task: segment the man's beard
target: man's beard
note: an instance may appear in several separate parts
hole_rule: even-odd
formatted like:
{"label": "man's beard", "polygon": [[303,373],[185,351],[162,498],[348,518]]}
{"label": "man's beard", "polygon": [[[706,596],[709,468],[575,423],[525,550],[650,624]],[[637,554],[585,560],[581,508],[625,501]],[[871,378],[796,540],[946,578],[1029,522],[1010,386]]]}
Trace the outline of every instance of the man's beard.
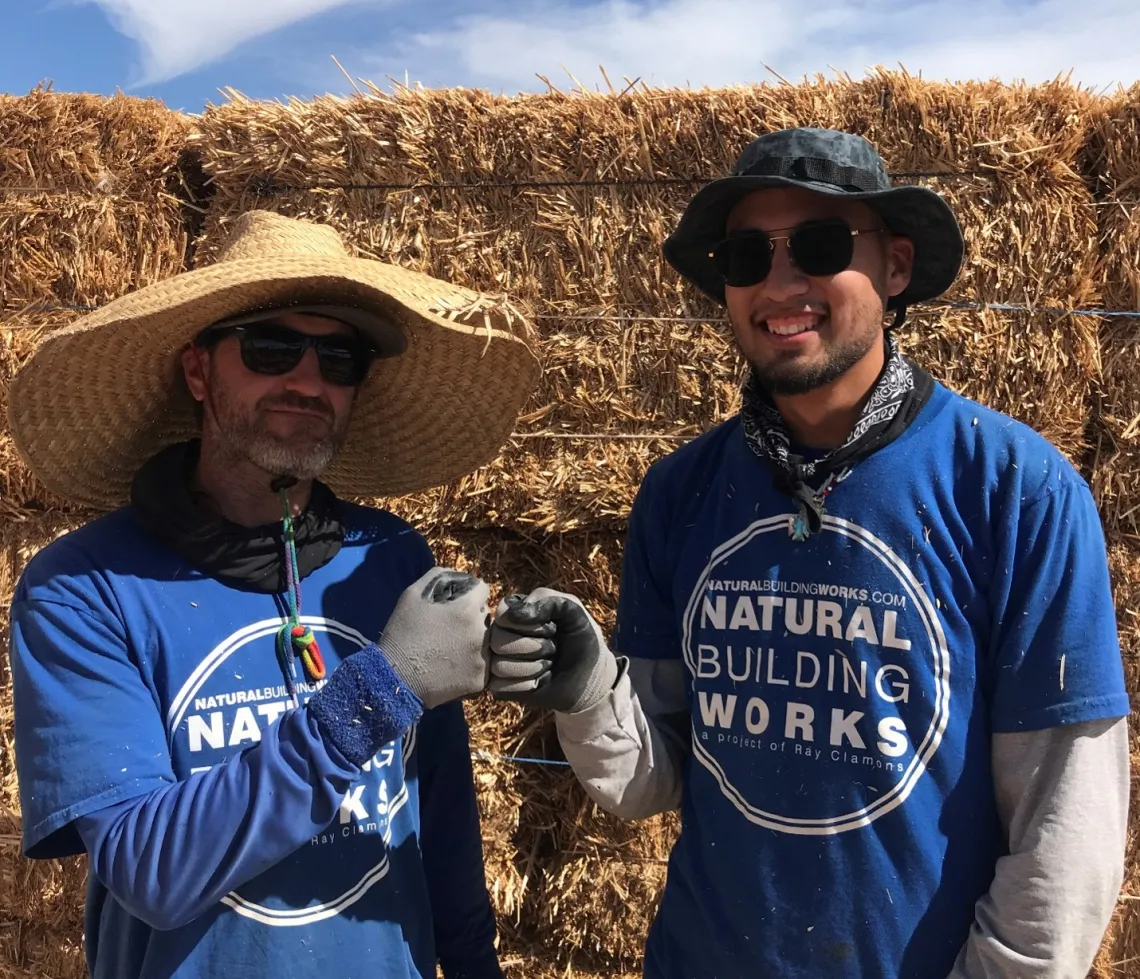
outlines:
{"label": "man's beard", "polygon": [[[314,480],[332,463],[343,441],[348,418],[335,419],[331,406],[325,400],[291,395],[258,402],[250,412],[244,413],[224,389],[213,389],[209,399],[214,431],[219,447],[228,458],[247,461],[262,470],[276,476],[287,476],[297,480]],[[276,406],[301,408],[321,412],[330,422],[328,433],[321,438],[305,434],[284,438],[275,435],[265,427],[263,417],[266,410]]]}
{"label": "man's beard", "polygon": [[862,360],[882,335],[876,332],[851,338],[843,343],[827,348],[822,359],[803,364],[797,362],[795,358],[777,359],[765,364],[750,362],[753,373],[761,387],[773,396],[791,396],[805,394],[836,381]]}
{"label": "man's beard", "polygon": [[859,333],[824,347],[822,358],[802,363],[795,355],[778,356],[766,363],[750,362],[751,369],[760,387],[773,396],[792,396],[806,394],[836,381],[858,364],[882,338],[883,306],[876,304],[872,307],[851,310],[858,320],[866,323],[865,329]]}

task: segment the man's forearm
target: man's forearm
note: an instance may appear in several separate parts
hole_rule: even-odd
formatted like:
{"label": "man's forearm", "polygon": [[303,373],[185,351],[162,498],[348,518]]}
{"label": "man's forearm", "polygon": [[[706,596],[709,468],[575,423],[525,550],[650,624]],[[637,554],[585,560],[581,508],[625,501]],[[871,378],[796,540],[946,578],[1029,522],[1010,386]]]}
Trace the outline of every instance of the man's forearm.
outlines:
{"label": "man's forearm", "polygon": [[589,796],[604,810],[625,819],[640,819],[680,807],[685,756],[687,749],[688,718],[685,710],[681,661],[632,660],[625,664],[613,689],[598,705],[576,714],[555,713],[557,731],[564,753]]}
{"label": "man's forearm", "polygon": [[253,747],[189,778],[79,817],[75,825],[90,855],[92,870],[108,890],[129,912],[158,930],[168,930],[187,924],[233,890],[275,865],[329,825],[364,763],[384,745],[402,735],[419,716],[420,706],[412,693],[402,688],[379,652],[362,651],[340,666],[325,685],[305,706],[286,712]]}
{"label": "man's forearm", "polygon": [[279,862],[328,825],[359,770],[324,742],[313,718],[303,709],[287,712],[253,748],[210,769],[143,796],[124,801],[77,819],[77,828],[90,855],[92,871],[127,911],[156,929],[167,930],[187,924],[231,891]]}
{"label": "man's forearm", "polygon": [[998,861],[991,889],[977,902],[975,923],[949,979],[1080,979],[1087,974],[1109,924],[1123,876],[1130,777],[1127,721],[1123,719],[1091,722],[1024,733],[994,735],[993,768],[999,811],[1009,842],[1009,854]]}

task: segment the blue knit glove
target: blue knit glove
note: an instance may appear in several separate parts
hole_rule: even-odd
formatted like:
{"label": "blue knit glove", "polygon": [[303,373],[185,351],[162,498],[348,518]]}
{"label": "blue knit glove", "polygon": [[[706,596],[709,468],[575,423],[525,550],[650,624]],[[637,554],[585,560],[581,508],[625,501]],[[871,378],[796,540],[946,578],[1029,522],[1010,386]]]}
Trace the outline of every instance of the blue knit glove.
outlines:
{"label": "blue knit glove", "polygon": [[489,648],[487,643],[489,586],[475,577],[449,569],[433,568],[403,592],[378,642],[346,658],[307,705],[333,743],[353,763],[361,765],[410,728],[425,709],[482,692],[489,679]]}

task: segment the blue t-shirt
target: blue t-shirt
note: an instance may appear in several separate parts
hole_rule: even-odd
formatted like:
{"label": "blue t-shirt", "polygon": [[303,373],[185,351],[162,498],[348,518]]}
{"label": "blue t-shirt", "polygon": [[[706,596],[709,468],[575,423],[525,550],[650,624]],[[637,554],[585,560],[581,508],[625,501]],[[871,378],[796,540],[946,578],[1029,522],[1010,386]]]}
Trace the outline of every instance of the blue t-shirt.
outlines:
{"label": "blue t-shirt", "polygon": [[[273,975],[435,979],[437,953],[449,975],[500,975],[494,956],[494,921],[486,891],[466,724],[458,702],[425,712],[411,731],[384,747],[360,772],[324,744],[315,722],[292,708],[274,646],[286,610],[281,596],[242,590],[201,574],[145,533],[125,508],[47,546],[30,562],[18,586],[12,608],[12,652],[18,769],[26,854],[37,858],[83,852],[78,828],[89,815],[176,783],[205,785],[200,799],[186,798],[174,816],[156,810],[155,821],[119,843],[118,865],[145,864],[129,898],[147,909],[133,915],[90,869],[85,932],[89,968],[95,979]],[[314,631],[330,677],[341,660],[376,640],[403,589],[435,564],[423,537],[390,513],[340,503],[346,536],[338,555],[302,582],[302,621]],[[234,863],[265,868],[189,914],[199,893],[217,881],[191,868],[208,853],[221,872]],[[280,840],[322,811],[326,813],[282,857]],[[198,840],[160,856],[149,849],[163,838]],[[302,705],[328,680],[307,683],[298,660]],[[260,762],[246,771],[236,763],[254,747]],[[152,927],[162,914],[181,923]]]}
{"label": "blue t-shirt", "polygon": [[800,543],[789,535],[794,504],[774,487],[773,469],[748,449],[737,417],[653,465],[631,512],[614,648],[632,657],[684,659],[692,727],[691,754],[685,765],[681,833],[671,855],[662,902],[646,948],[646,979],[831,979],[927,979],[948,974],[973,922],[975,902],[988,890],[1004,846],[991,777],[990,736],[1128,714],[1102,530],[1090,490],[1061,454],[1029,428],[937,386],[930,401],[903,436],[860,463],[829,497],[822,532]]}

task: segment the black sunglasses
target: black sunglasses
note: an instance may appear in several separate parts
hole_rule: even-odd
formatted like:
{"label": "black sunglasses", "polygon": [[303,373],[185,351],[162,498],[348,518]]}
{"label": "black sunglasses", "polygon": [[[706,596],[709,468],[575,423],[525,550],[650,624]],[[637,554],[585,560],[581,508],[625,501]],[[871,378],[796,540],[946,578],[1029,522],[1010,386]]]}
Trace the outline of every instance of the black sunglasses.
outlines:
{"label": "black sunglasses", "polygon": [[257,323],[246,325],[206,329],[197,342],[198,346],[206,348],[213,346],[229,335],[237,335],[243,364],[250,371],[265,375],[281,375],[295,369],[310,347],[316,351],[321,374],[327,382],[340,386],[356,387],[364,381],[376,354],[372,346],[359,337],[340,334],[312,336],[279,324]]}
{"label": "black sunglasses", "polygon": [[726,284],[733,287],[746,287],[759,284],[770,274],[776,241],[786,241],[791,259],[797,268],[809,276],[834,275],[848,268],[853,257],[855,236],[878,233],[887,229],[854,230],[843,219],[829,219],[803,223],[784,235],[773,235],[757,230],[748,230],[733,234],[716,245],[710,255]]}

